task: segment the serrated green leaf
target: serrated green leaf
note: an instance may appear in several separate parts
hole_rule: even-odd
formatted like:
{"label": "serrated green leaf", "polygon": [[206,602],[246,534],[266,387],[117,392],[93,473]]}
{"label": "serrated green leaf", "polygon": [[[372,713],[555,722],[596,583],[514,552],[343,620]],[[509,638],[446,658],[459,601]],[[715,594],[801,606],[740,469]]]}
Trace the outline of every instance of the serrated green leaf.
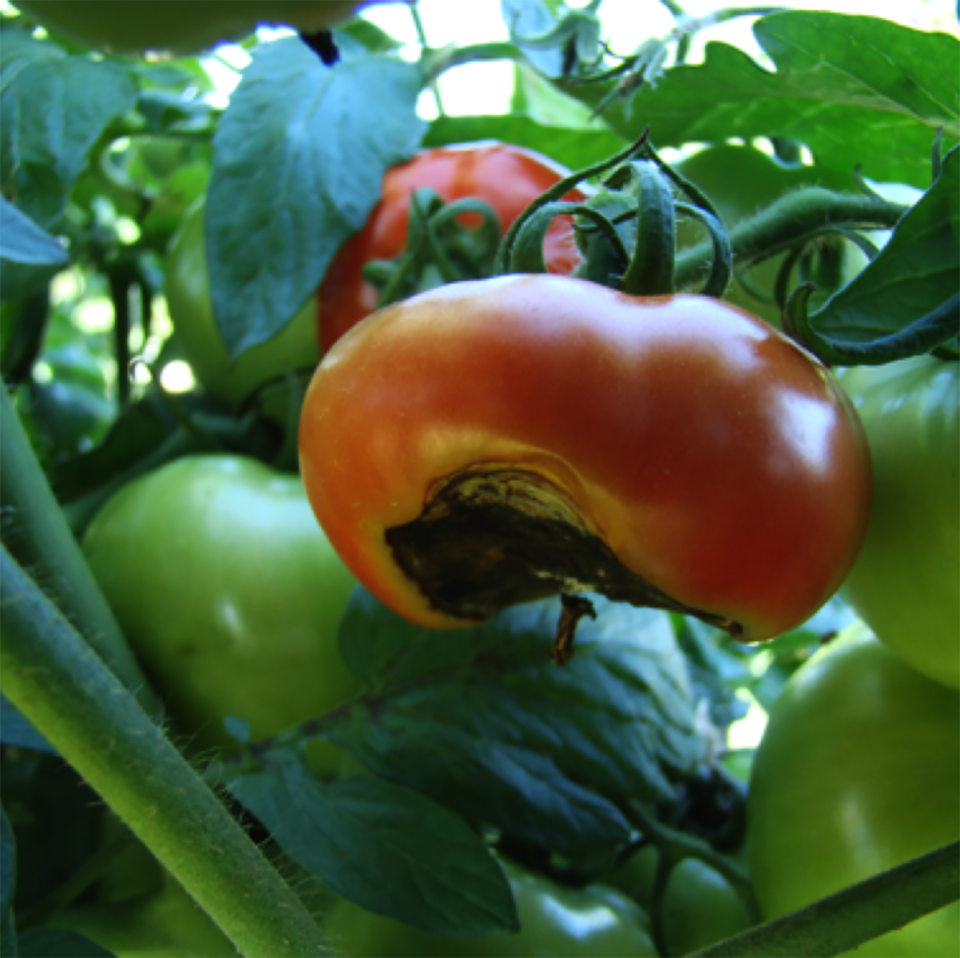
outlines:
{"label": "serrated green leaf", "polygon": [[[960,63],[960,43],[950,35],[917,31],[882,19],[823,12],[790,11],[759,19],[754,27],[757,39],[776,64],[776,73],[768,72],[737,48],[719,43],[708,43],[703,65],[672,67],[655,87],[644,87],[632,99],[614,104],[604,115],[613,128],[627,139],[633,139],[649,124],[653,141],[660,147],[697,141],[720,142],[732,137],[778,136],[807,144],[820,164],[848,172],[860,164],[870,178],[924,185],[929,179],[930,147],[936,128],[942,125],[950,136],[960,136],[960,88],[955,81]],[[613,87],[611,83],[592,86],[565,86],[567,92],[595,106]]]}
{"label": "serrated green leaf", "polygon": [[276,335],[312,295],[341,244],[362,226],[379,197],[385,169],[409,157],[418,146],[425,126],[414,110],[422,79],[411,64],[370,55],[356,41],[341,45],[342,60],[329,68],[297,37],[259,47],[219,125],[214,142],[214,169],[206,205],[207,254],[215,314],[225,343],[233,356]]}
{"label": "serrated green leaf", "polygon": [[65,209],[71,188],[86,165],[89,152],[109,124],[132,110],[136,102],[137,86],[130,73],[118,63],[72,56],[59,59],[35,60],[21,70],[0,94],[0,180],[5,191],[16,194],[18,208],[42,227],[47,228],[56,223]]}
{"label": "serrated green leaf", "polygon": [[553,665],[549,653],[560,608],[556,599],[514,607],[476,628],[446,633],[421,629],[394,616],[361,590],[355,591],[341,624],[341,651],[350,668],[363,677],[369,689],[325,735],[355,753],[378,774],[410,786],[469,817],[485,821],[545,847],[571,850],[624,841],[631,830],[621,810],[634,799],[653,807],[675,803],[685,778],[693,775],[704,753],[695,728],[695,706],[684,662],[667,615],[656,610],[635,609],[592,596],[599,618],[579,624],[576,658],[563,669]]}
{"label": "serrated green leaf", "polygon": [[810,317],[815,331],[839,343],[868,344],[905,330],[955,296],[960,288],[960,262],[957,252],[960,241],[960,151],[956,147],[947,155],[937,181],[904,216],[881,252],[853,281],[831,297],[821,309]]}
{"label": "serrated green leaf", "polygon": [[625,144],[619,137],[607,131],[589,129],[580,130],[546,127],[524,116],[504,115],[498,116],[443,117],[433,123],[424,138],[423,145],[429,147],[494,139],[540,152],[571,170],[583,169],[621,151]]}
{"label": "serrated green leaf", "polygon": [[265,768],[262,773],[242,776],[227,783],[229,790],[266,825],[286,853],[320,877],[339,894],[376,913],[391,917],[437,935],[479,937],[501,931],[517,930],[518,922],[509,883],[480,836],[458,817],[415,792],[375,778],[360,777],[322,784],[302,764],[287,762]]}

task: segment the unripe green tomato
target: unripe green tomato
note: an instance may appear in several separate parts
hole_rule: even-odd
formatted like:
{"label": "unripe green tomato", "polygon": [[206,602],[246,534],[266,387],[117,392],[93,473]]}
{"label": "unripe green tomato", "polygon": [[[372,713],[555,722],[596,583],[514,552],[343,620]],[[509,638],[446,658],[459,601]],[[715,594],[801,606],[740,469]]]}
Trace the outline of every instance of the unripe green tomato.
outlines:
{"label": "unripe green tomato", "polygon": [[[912,670],[873,636],[862,622],[856,622],[795,672],[774,705],[754,763],[748,803],[748,855],[756,896],[765,919],[776,918],[960,838],[960,695]],[[960,903],[956,902],[850,951],[857,958],[931,958],[957,956],[960,943]]]}
{"label": "unripe green tomato", "polygon": [[452,956],[543,958],[644,958],[658,955],[649,934],[649,919],[639,906],[624,894],[605,885],[592,885],[582,889],[569,888],[501,859],[513,890],[521,924],[520,932],[477,939],[458,939],[435,936],[365,910],[343,899],[329,912],[323,926],[332,947],[345,958],[448,958]]}
{"label": "unripe green tomato", "polygon": [[44,26],[86,46],[109,53],[138,56],[148,53],[182,56],[197,54],[221,42],[240,40],[252,33],[259,24],[286,25],[306,34],[315,33],[351,16],[361,5],[360,0],[192,0],[174,3],[169,0],[19,0],[17,6]]}
{"label": "unripe green tomato", "polygon": [[[188,736],[188,745],[197,750],[238,745],[222,726],[224,717],[237,716],[248,722],[255,741],[322,714],[356,693],[360,683],[340,659],[337,634],[340,617],[355,582],[315,522],[298,476],[281,474],[254,460],[228,455],[199,455],[176,460],[125,485],[93,519],[82,545],[95,577],[133,648],[164,701],[176,729]],[[329,745],[330,770],[337,772],[341,751]]]}
{"label": "unripe green tomato", "polygon": [[[671,955],[685,955],[732,936],[750,927],[753,923],[746,907],[729,881],[707,864],[697,859],[689,858],[678,863],[671,871],[662,901],[664,934]],[[611,885],[624,891],[648,913],[652,910],[654,885],[659,854],[655,847],[648,846],[641,849],[607,879]]]}
{"label": "unripe green tomato", "polygon": [[[709,147],[680,162],[676,170],[707,194],[728,230],[790,192],[809,186],[820,186],[831,190],[851,192],[858,189],[853,175],[822,168],[787,165],[750,146],[723,144]],[[774,303],[761,301],[735,281],[723,298],[779,326],[781,313]],[[779,254],[747,271],[747,277],[753,285],[772,295],[775,282],[785,254]],[[843,282],[849,281],[866,263],[866,257],[847,242],[843,250]],[[680,222],[678,232],[678,243],[681,247],[700,241],[705,233],[690,222]]]}
{"label": "unripe green tomato", "polygon": [[960,363],[923,356],[878,367],[859,367],[842,371],[839,378],[857,408],[868,438],[873,466],[873,502],[868,531],[862,548],[841,593],[879,638],[910,665],[929,677],[954,688],[960,688]]}
{"label": "unripe green tomato", "polygon": [[202,200],[188,211],[178,232],[171,243],[166,262],[165,294],[172,323],[184,357],[206,392],[235,409],[257,387],[291,370],[315,367],[320,359],[316,338],[317,318],[316,296],[312,296],[278,336],[246,351],[235,361],[231,360],[214,318],[208,269],[206,263],[203,219],[205,206]]}

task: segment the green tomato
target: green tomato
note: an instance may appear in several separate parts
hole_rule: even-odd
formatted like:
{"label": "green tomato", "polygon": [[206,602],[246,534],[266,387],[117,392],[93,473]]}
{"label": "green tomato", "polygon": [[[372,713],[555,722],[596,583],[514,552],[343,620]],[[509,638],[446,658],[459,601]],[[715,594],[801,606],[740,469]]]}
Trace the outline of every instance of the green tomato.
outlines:
{"label": "green tomato", "polygon": [[[339,619],[355,582],[314,520],[299,477],[278,473],[253,460],[227,455],[198,455],[177,460],[127,484],[97,513],[82,543],[92,570],[127,637],[163,699],[176,729],[187,735],[193,749],[238,746],[221,724],[226,716],[238,716],[249,724],[254,741],[326,712],[357,692],[359,681],[340,660],[337,637]],[[336,771],[342,756],[332,744],[329,748],[330,770]]]}
{"label": "green tomato", "polygon": [[868,438],[873,466],[873,503],[867,537],[841,593],[882,641],[918,671],[953,688],[960,688],[960,365],[926,356],[875,367],[860,367],[842,371],[839,380],[856,405]]}
{"label": "green tomato", "polygon": [[[752,147],[725,144],[709,147],[679,163],[676,170],[705,192],[716,208],[726,228],[730,229],[789,192],[813,185],[850,192],[858,189],[854,177],[831,170],[804,166],[788,166]],[[741,284],[734,282],[724,298],[779,326],[781,316],[775,304],[753,297]],[[752,285],[772,296],[775,281],[785,254],[780,254],[758,265],[747,273]],[[866,257],[847,243],[843,250],[843,281],[850,279],[866,264]],[[702,230],[682,221],[677,233],[680,247],[699,241],[703,235]]]}
{"label": "green tomato", "polygon": [[238,41],[252,33],[259,24],[288,25],[303,33],[315,33],[351,16],[361,5],[360,0],[192,0],[174,5],[165,0],[19,0],[18,7],[44,26],[86,46],[109,53],[141,56],[149,52],[182,56],[196,54],[222,41]]}
{"label": "green tomato", "polygon": [[294,369],[314,368],[320,359],[317,337],[318,312],[315,297],[311,297],[278,336],[245,352],[235,361],[231,360],[214,318],[204,240],[204,205],[202,201],[189,210],[169,249],[166,265],[165,293],[171,318],[183,355],[206,392],[235,409],[257,387]]}
{"label": "green tomato", "polygon": [[371,913],[343,899],[328,913],[324,926],[332,947],[346,958],[430,958],[434,956],[462,956],[528,958],[539,956],[554,958],[629,958],[643,958],[657,954],[649,933],[649,921],[641,908],[624,894],[608,886],[594,885],[581,889],[567,887],[501,859],[515,896],[521,927],[519,933],[492,936],[480,939],[454,939],[430,935],[399,922]]}
{"label": "green tomato", "polygon": [[[671,870],[662,901],[664,933],[670,954],[685,955],[737,934],[753,925],[747,908],[730,882],[707,864],[697,859],[689,858],[680,862]],[[659,856],[657,849],[651,845],[641,849],[607,879],[609,883],[625,892],[648,913],[652,910],[654,885]]]}
{"label": "green tomato", "polygon": [[[960,838],[960,695],[918,674],[875,639],[863,623],[856,622],[795,672],[774,705],[754,763],[748,807],[748,855],[757,898],[764,917],[770,920]],[[960,903],[955,903],[856,948],[856,958],[921,958],[956,955],[960,936]]]}

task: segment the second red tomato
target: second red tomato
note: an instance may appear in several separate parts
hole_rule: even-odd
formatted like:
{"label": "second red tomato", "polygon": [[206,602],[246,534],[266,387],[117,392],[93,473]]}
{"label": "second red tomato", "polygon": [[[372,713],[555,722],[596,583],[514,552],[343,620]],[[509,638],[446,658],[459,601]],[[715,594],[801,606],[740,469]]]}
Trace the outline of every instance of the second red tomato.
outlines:
{"label": "second red tomato", "polygon": [[[406,244],[410,197],[415,190],[429,186],[446,202],[473,196],[487,203],[497,212],[504,233],[531,202],[566,176],[569,172],[541,154],[512,145],[490,142],[425,150],[406,163],[386,171],[382,198],[371,214],[363,230],[343,245],[334,259],[319,290],[321,351],[325,353],[342,334],[376,309],[378,292],[363,276],[363,267],[373,261],[399,257]],[[552,223],[543,248],[548,271],[568,276],[581,261],[571,219],[562,216]],[[573,190],[566,199],[583,199],[583,194]]]}

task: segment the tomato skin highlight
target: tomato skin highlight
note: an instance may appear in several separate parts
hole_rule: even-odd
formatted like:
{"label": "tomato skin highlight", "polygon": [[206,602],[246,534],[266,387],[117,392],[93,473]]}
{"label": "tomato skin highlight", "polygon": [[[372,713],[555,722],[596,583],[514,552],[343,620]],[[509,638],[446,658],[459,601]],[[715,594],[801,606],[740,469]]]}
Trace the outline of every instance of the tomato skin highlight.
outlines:
{"label": "tomato skin highlight", "polygon": [[[753,766],[749,795],[747,846],[755,892],[764,917],[770,920],[960,838],[960,696],[911,669],[873,636],[862,622],[856,622],[802,666],[791,678],[773,708]],[[849,952],[857,958],[929,958],[956,955],[960,936],[960,903],[954,903]]]}
{"label": "tomato skin highlight", "polygon": [[[430,187],[446,202],[473,196],[491,205],[499,216],[504,233],[530,203],[569,173],[546,157],[517,146],[492,142],[435,148],[422,151],[406,163],[389,169],[384,176],[382,197],[361,232],[346,242],[333,260],[318,291],[321,318],[319,327],[321,350],[324,354],[345,332],[376,309],[378,292],[363,276],[363,267],[372,261],[393,259],[402,253],[406,245],[410,198],[416,189]],[[581,261],[570,217],[559,217],[552,222],[544,244],[544,258],[550,272],[570,274]],[[585,198],[578,189],[565,196],[572,200]]]}
{"label": "tomato skin highlight", "polygon": [[746,642],[773,637],[804,621],[836,590],[853,561],[867,525],[870,497],[869,454],[853,407],[823,365],[767,324],[729,304],[699,296],[636,298],[587,282],[559,276],[509,276],[443,287],[380,311],[341,340],[320,364],[305,398],[300,434],[301,470],[312,507],[334,546],[361,582],[397,613],[426,627],[451,628],[471,623],[437,611],[397,565],[384,537],[386,530],[416,520],[436,483],[448,476],[504,466],[533,472],[561,488],[624,566],[687,606],[729,616],[744,626]]}
{"label": "tomato skin highlight", "polygon": [[922,674],[955,689],[960,688],[960,364],[924,356],[876,367],[862,367],[841,371],[840,382],[856,404],[870,444],[874,468],[874,504],[864,545],[841,592],[881,641]]}

